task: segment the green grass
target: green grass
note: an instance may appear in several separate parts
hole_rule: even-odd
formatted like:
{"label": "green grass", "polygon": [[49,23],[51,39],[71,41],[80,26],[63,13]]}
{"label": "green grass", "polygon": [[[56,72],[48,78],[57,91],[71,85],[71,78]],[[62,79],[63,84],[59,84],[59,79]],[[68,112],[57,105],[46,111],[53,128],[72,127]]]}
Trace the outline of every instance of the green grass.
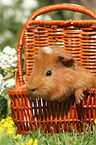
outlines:
{"label": "green grass", "polygon": [[[60,145],[96,145],[96,124],[94,127],[93,133],[92,135],[91,130],[89,126],[89,130],[88,127],[87,127],[85,132],[82,134],[78,133],[74,128],[73,131],[71,134],[66,132],[64,134],[60,133],[61,134],[44,135],[44,133],[39,130],[34,132],[32,133],[34,134],[30,134],[29,133],[30,137],[35,138],[37,138],[38,142],[38,144],[47,145],[57,145],[55,144]],[[88,132],[86,131],[88,130]]]}

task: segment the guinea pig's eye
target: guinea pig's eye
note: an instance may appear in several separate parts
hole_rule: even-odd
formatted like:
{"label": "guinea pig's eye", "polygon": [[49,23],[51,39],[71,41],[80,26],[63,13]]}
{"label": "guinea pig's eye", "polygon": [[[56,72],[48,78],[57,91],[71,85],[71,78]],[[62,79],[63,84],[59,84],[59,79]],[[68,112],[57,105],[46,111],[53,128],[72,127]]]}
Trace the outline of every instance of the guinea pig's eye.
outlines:
{"label": "guinea pig's eye", "polygon": [[49,69],[46,73],[46,76],[51,76],[52,75],[52,71],[50,70]]}

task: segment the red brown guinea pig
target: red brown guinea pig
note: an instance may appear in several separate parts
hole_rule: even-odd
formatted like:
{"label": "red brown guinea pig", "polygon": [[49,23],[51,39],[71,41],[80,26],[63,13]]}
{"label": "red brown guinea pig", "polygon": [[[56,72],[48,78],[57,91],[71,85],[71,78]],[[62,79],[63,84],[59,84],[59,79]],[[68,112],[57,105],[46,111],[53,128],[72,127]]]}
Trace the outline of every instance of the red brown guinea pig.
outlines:
{"label": "red brown guinea pig", "polygon": [[62,48],[58,47],[51,48],[49,47],[45,47],[40,49],[39,48],[38,52],[37,56],[36,56],[32,72],[27,83],[27,87],[34,97],[37,97],[50,100],[57,101],[63,101],[68,97],[73,94],[75,95],[75,97],[76,103],[80,103],[84,96],[83,92],[86,90],[91,88],[92,87],[96,87],[96,77],[89,72],[84,68],[75,60]]}

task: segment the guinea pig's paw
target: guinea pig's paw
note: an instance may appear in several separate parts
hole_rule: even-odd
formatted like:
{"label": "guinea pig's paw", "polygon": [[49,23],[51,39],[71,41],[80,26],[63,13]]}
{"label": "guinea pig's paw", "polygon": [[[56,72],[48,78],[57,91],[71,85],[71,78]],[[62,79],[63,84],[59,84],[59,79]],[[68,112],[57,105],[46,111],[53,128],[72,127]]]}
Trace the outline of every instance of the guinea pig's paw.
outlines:
{"label": "guinea pig's paw", "polygon": [[75,94],[76,104],[79,104],[81,101],[82,99],[83,101],[84,95],[81,89],[77,89],[76,91],[75,89]]}

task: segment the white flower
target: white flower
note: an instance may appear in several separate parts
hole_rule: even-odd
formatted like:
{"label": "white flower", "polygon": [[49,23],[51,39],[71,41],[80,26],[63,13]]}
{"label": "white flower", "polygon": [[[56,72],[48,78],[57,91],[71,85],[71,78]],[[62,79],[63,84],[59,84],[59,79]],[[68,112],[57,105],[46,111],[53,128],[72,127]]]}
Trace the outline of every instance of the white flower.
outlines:
{"label": "white flower", "polygon": [[8,46],[4,48],[3,51],[5,53],[9,55],[14,55],[18,52],[13,48],[12,48],[9,46]]}
{"label": "white flower", "polygon": [[4,37],[7,38],[11,38],[12,36],[12,32],[7,30],[5,30],[4,33]]}
{"label": "white flower", "polygon": [[9,88],[15,86],[15,79],[12,78],[10,79],[5,83],[7,83],[6,86],[7,87]]}
{"label": "white flower", "polygon": [[13,55],[17,53],[17,52],[13,47],[10,52],[11,55]]}
{"label": "white flower", "polygon": [[45,16],[41,15],[39,16],[37,16],[35,20],[52,20],[51,16],[49,15],[43,15]]}
{"label": "white flower", "polygon": [[13,0],[1,0],[1,4],[5,6],[14,6],[14,4]]}
{"label": "white flower", "polygon": [[8,60],[9,65],[11,65],[13,62],[14,61],[12,56],[10,56]]}
{"label": "white flower", "polygon": [[13,55],[13,61],[16,62],[17,60],[17,55]]}
{"label": "white flower", "polygon": [[18,23],[18,22],[23,24],[27,21],[28,17],[27,19],[26,17],[21,10],[17,10],[15,14],[15,22]]}
{"label": "white flower", "polygon": [[9,59],[9,56],[7,54],[3,54],[2,57],[2,59],[7,60]]}
{"label": "white flower", "polygon": [[1,95],[5,88],[6,84],[6,81],[5,83],[3,79],[0,86],[0,95]]}
{"label": "white flower", "polygon": [[23,13],[24,15],[25,16],[26,16],[27,20],[28,18],[31,14],[32,12],[28,9],[24,9]]}
{"label": "white flower", "polygon": [[7,62],[7,68],[9,68],[13,65],[12,64],[8,64]]}
{"label": "white flower", "polygon": [[0,66],[2,69],[6,69],[7,68],[7,64],[2,58],[0,61]]}
{"label": "white flower", "polygon": [[2,84],[3,76],[4,75],[0,74],[0,86]]}
{"label": "white flower", "polygon": [[[10,8],[6,9],[5,10],[3,13],[3,16],[5,19],[9,19],[10,17],[14,16],[15,12],[14,9]],[[7,1],[8,1],[9,0],[7,0]]]}
{"label": "white flower", "polygon": [[0,52],[0,56],[4,55],[2,54],[4,53]]}
{"label": "white flower", "polygon": [[44,20],[52,20],[52,19],[50,15],[44,15]]}
{"label": "white flower", "polygon": [[5,64],[7,63],[3,64],[2,69],[6,69],[7,68],[7,64]]}
{"label": "white flower", "polygon": [[35,20],[42,20],[43,19],[43,15],[40,15],[36,17]]}
{"label": "white flower", "polygon": [[6,62],[2,59],[0,59],[0,67]]}
{"label": "white flower", "polygon": [[17,62],[16,62],[12,64],[13,67],[17,67]]}
{"label": "white flower", "polygon": [[4,53],[0,52],[0,64],[1,62],[1,61],[3,54]]}
{"label": "white flower", "polygon": [[11,63],[18,61],[17,60],[17,55],[11,55],[9,58],[8,62]]}
{"label": "white flower", "polygon": [[37,0],[23,0],[23,1],[22,5],[23,9],[29,9],[36,8],[40,5],[39,4]]}
{"label": "white flower", "polygon": [[4,75],[0,74],[0,80],[3,80],[3,76]]}
{"label": "white flower", "polygon": [[6,46],[3,50],[4,53],[9,54],[10,54],[11,48],[10,46]]}

